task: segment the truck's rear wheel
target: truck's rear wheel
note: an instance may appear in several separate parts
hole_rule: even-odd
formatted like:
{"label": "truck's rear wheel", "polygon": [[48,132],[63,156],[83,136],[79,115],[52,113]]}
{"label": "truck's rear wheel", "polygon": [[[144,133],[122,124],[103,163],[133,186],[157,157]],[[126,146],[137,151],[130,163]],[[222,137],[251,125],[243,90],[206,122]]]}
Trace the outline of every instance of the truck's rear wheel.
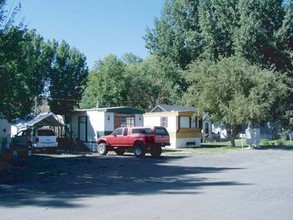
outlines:
{"label": "truck's rear wheel", "polygon": [[161,146],[153,146],[152,148],[151,146],[150,152],[152,156],[153,157],[157,158],[161,156],[162,150]]}
{"label": "truck's rear wheel", "polygon": [[141,158],[145,156],[145,147],[143,143],[141,142],[136,142],[134,145],[134,150],[133,148],[134,154],[135,156]]}
{"label": "truck's rear wheel", "polygon": [[108,151],[107,147],[105,143],[101,143],[98,145],[98,149],[97,150],[100,155],[105,155],[109,152]]}

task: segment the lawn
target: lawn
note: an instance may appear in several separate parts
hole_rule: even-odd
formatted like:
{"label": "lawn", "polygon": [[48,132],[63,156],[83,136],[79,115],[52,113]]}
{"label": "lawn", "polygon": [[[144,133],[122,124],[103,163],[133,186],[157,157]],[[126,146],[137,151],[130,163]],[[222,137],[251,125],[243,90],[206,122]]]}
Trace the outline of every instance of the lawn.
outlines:
{"label": "lawn", "polygon": [[[236,150],[248,149],[248,145],[246,144],[246,140],[238,139],[235,142],[236,146],[232,147],[230,141],[224,142],[217,142],[203,143],[200,147],[180,148],[172,150],[165,150],[165,153],[171,152],[175,152],[180,154],[199,153],[218,153]],[[262,139],[260,143],[260,149],[284,149],[293,150],[293,141],[272,140],[266,139]]]}

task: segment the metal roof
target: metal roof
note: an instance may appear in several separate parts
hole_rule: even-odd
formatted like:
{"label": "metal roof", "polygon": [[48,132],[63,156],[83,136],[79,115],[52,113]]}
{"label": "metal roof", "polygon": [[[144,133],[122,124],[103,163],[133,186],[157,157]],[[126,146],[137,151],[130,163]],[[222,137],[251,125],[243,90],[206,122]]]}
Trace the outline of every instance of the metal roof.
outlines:
{"label": "metal roof", "polygon": [[178,112],[191,111],[195,112],[198,110],[194,107],[182,106],[166,105],[158,105],[149,112]]}
{"label": "metal roof", "polygon": [[18,127],[35,127],[52,126],[67,126],[63,123],[63,119],[58,117],[58,116],[51,112],[49,113],[42,113],[36,116],[32,119],[29,121],[23,122],[16,125]]}
{"label": "metal roof", "polygon": [[125,107],[125,106],[123,107],[111,107],[101,108],[85,109],[75,110],[72,112],[81,112],[92,111],[107,112],[111,112],[123,114],[144,114],[145,112],[145,111],[138,109],[130,107]]}

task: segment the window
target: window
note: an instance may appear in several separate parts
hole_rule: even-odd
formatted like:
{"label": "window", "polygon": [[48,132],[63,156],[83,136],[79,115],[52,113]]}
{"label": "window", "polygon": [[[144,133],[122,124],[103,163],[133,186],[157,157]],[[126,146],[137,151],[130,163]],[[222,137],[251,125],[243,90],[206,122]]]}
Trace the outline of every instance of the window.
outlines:
{"label": "window", "polygon": [[121,128],[116,129],[115,131],[113,131],[112,135],[122,135],[122,130],[124,129]]}
{"label": "window", "polygon": [[54,132],[51,130],[38,130],[38,136],[55,136]]}
{"label": "window", "polygon": [[168,133],[166,129],[164,128],[156,128],[155,130],[155,134],[158,135],[162,135],[163,136],[168,135]]}
{"label": "window", "polygon": [[22,136],[28,136],[26,137],[31,136],[31,134],[32,130],[30,129],[26,130],[24,130],[22,134]]}
{"label": "window", "polygon": [[161,124],[160,122],[161,126],[166,127],[168,127],[168,118],[166,117],[161,117]]}
{"label": "window", "polygon": [[197,117],[185,117],[181,116],[179,120],[180,120],[180,128],[197,128]]}
{"label": "window", "polygon": [[150,128],[133,128],[132,130],[132,134],[150,134],[152,131],[152,129]]}
{"label": "window", "polygon": [[191,120],[191,128],[197,128],[198,127],[197,124],[197,117],[192,117]]}
{"label": "window", "polygon": [[190,128],[190,117],[180,117],[180,128]]}
{"label": "window", "polygon": [[127,127],[131,127],[134,126],[134,117],[126,117],[126,125]]}
{"label": "window", "polygon": [[114,126],[119,127],[133,127],[134,125],[134,123],[135,119],[133,115],[120,114],[116,114],[115,116],[116,120],[116,125]]}

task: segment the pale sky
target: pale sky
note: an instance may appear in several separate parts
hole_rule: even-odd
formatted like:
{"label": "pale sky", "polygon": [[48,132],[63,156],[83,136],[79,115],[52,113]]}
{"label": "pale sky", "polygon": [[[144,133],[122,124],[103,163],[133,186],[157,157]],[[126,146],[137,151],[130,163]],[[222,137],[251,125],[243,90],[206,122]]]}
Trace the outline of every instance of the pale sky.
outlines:
{"label": "pale sky", "polygon": [[29,29],[35,29],[40,35],[49,40],[55,39],[60,42],[64,40],[72,47],[76,48],[87,57],[88,66],[91,68],[96,60],[102,59],[110,54],[114,54],[120,57],[125,53],[132,53],[144,59],[149,55],[142,37],[145,33],[146,26],[153,28],[153,22],[155,17],[160,17],[162,8],[165,0],[7,0],[8,6],[15,5],[20,2],[22,6],[21,12],[16,16],[19,18],[25,17],[25,22]]}

